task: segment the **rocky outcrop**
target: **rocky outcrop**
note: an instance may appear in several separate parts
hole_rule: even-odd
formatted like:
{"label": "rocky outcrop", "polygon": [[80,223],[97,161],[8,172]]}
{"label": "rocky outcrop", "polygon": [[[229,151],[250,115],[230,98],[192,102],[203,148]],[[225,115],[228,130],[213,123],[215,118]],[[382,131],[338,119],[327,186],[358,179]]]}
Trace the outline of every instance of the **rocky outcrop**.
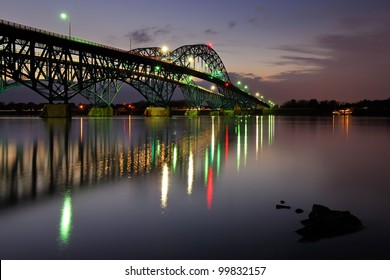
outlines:
{"label": "rocky outcrop", "polygon": [[362,229],[363,226],[360,220],[348,211],[342,211],[332,210],[327,207],[321,205],[313,204],[312,210],[309,214],[309,218],[300,222],[305,226],[302,228],[295,231],[302,236],[301,241],[315,241],[323,238],[327,238],[342,235],[353,233]]}

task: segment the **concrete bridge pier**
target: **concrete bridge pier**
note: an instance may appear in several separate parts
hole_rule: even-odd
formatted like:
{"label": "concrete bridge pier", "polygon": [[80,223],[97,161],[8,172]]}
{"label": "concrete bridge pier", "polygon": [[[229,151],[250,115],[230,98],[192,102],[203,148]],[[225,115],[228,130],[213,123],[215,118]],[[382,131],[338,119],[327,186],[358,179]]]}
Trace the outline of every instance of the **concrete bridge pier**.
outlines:
{"label": "concrete bridge pier", "polygon": [[190,108],[192,109],[188,109],[186,110],[184,115],[187,116],[191,117],[195,117],[200,115],[200,110],[195,108]]}
{"label": "concrete bridge pier", "polygon": [[212,110],[210,113],[211,116],[233,116],[237,115],[237,112],[235,110],[225,109],[215,109],[216,110]]}
{"label": "concrete bridge pier", "polygon": [[147,117],[169,117],[171,114],[170,109],[165,107],[147,107],[144,112],[144,116]]}
{"label": "concrete bridge pier", "polygon": [[71,108],[69,104],[45,104],[42,111],[40,115],[41,118],[71,118]]}
{"label": "concrete bridge pier", "polygon": [[224,111],[223,109],[223,116],[233,116],[237,115],[237,112],[234,110],[229,109],[225,109]]}
{"label": "concrete bridge pier", "polygon": [[113,108],[111,107],[92,107],[89,112],[88,115],[90,117],[113,117]]}

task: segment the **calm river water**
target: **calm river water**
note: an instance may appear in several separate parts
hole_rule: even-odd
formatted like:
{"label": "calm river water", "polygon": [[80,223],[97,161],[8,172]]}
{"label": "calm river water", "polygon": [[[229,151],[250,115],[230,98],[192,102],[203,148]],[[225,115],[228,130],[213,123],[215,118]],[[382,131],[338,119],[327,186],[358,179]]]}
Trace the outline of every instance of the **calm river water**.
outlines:
{"label": "calm river water", "polygon": [[[390,118],[331,117],[282,117],[276,116],[173,118],[163,119],[126,116],[104,119],[74,118],[70,120],[44,120],[36,118],[0,118],[0,259],[390,259],[390,224],[388,218],[390,211]],[[302,227],[300,221],[306,219],[313,204],[321,204],[336,210],[348,210],[362,221],[364,229],[355,233],[309,242],[301,242],[296,230]],[[282,199],[292,209],[275,209]],[[303,208],[303,214],[294,213],[295,208]]]}

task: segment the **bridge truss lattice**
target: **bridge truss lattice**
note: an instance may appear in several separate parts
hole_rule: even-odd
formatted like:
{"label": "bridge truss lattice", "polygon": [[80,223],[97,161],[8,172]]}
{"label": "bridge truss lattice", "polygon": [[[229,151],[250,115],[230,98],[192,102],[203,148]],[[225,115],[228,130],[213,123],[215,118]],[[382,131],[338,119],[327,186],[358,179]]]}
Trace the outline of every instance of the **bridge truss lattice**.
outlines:
{"label": "bridge truss lattice", "polygon": [[[58,102],[68,103],[72,98],[79,94],[83,96],[95,106],[111,106],[123,84],[128,84],[135,88],[151,105],[168,106],[175,90],[180,88],[190,107],[198,108],[205,103],[214,108],[232,108],[237,105],[243,108],[256,107],[268,107],[268,105],[255,97],[232,84],[227,71],[219,55],[209,45],[186,45],[169,52],[159,48],[136,49],[129,52],[122,50],[17,24],[0,20],[0,93],[19,85],[23,85],[33,90],[51,103]],[[210,89],[203,84],[212,85]]]}

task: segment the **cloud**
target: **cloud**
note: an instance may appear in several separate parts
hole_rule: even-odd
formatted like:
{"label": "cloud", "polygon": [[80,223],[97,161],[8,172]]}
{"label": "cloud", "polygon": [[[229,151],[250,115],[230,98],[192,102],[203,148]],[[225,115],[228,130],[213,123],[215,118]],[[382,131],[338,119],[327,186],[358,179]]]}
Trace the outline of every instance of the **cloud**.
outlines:
{"label": "cloud", "polygon": [[327,51],[321,48],[318,48],[318,46],[310,45],[311,46],[305,45],[282,45],[272,48],[274,49],[289,52],[291,52],[308,55],[309,54],[319,56],[323,56],[327,55]]}
{"label": "cloud", "polygon": [[250,92],[257,91],[255,92],[260,91],[262,82],[263,82],[263,78],[253,73],[243,73],[233,72],[229,72],[229,76],[232,82],[236,83],[237,81],[241,81],[242,85],[246,85],[250,88]]}
{"label": "cloud", "polygon": [[364,17],[352,16],[348,16],[350,17],[345,17],[339,20],[338,25],[341,29],[350,30],[354,30],[365,29],[369,23],[368,19]]}
{"label": "cloud", "polygon": [[251,24],[255,25],[257,22],[256,18],[250,18],[249,20],[248,18],[248,23]]}
{"label": "cloud", "polygon": [[148,43],[152,41],[153,41],[152,37],[149,32],[149,30],[148,28],[144,28],[144,29],[137,30],[133,32],[131,32],[131,37],[135,42],[136,43]]}
{"label": "cloud", "polygon": [[146,43],[154,42],[159,36],[163,36],[167,35],[171,33],[171,28],[169,25],[163,28],[153,27],[147,27],[143,28],[130,32],[129,33],[129,34],[134,42],[139,44]]}
{"label": "cloud", "polygon": [[256,4],[255,10],[260,13],[264,12],[265,11],[265,7],[262,5],[258,4],[257,6]]}
{"label": "cloud", "polygon": [[357,101],[363,99],[385,99],[390,97],[390,85],[389,81],[390,65],[390,22],[383,22],[369,29],[359,29],[342,34],[326,34],[317,37],[311,46],[280,46],[276,48],[290,54],[281,55],[279,61],[274,62],[275,65],[287,65],[293,69],[268,77],[261,85],[281,99],[302,98],[333,99],[341,101]]}
{"label": "cloud", "polygon": [[314,66],[317,67],[323,67],[323,65],[327,63],[331,59],[311,57],[293,56],[281,56],[280,58],[283,60],[273,63],[276,65],[298,65],[310,67]]}
{"label": "cloud", "polygon": [[229,28],[234,28],[235,27],[237,23],[234,21],[230,21],[228,24]]}
{"label": "cloud", "polygon": [[214,35],[218,34],[218,32],[214,30],[210,29],[209,29],[205,30],[206,35],[207,34]]}

